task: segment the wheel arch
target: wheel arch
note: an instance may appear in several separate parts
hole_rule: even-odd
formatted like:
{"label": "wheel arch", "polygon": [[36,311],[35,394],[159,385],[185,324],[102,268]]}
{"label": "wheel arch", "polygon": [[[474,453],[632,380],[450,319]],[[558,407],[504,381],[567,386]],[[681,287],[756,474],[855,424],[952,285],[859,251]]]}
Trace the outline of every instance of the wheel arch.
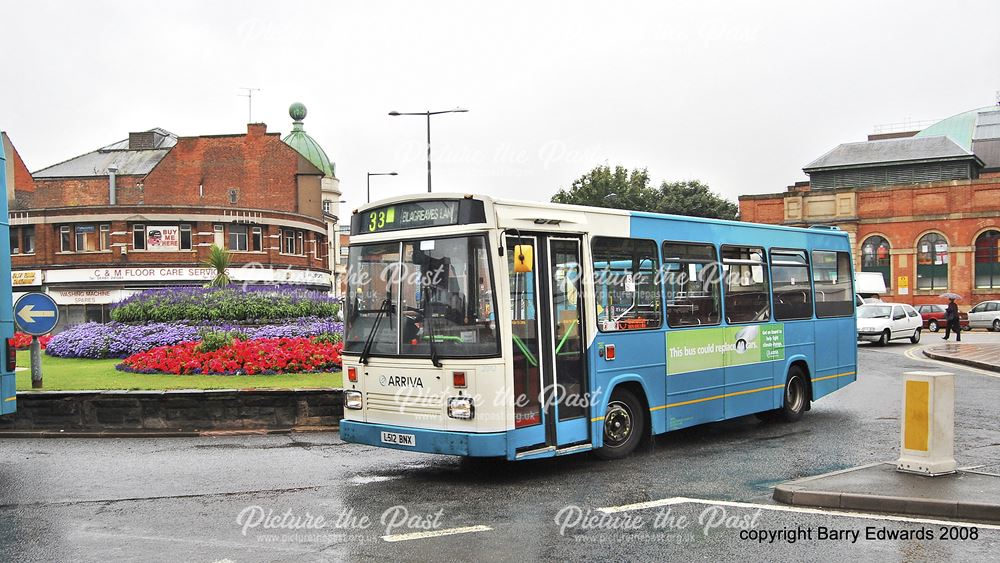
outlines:
{"label": "wheel arch", "polygon": [[807,358],[802,354],[793,356],[786,362],[785,375],[783,379],[783,384],[787,383],[790,371],[792,367],[799,367],[803,371],[807,381],[806,389],[808,394],[807,399],[807,410],[814,397],[813,391],[812,370]]}
{"label": "wheel arch", "polygon": [[[623,374],[613,377],[607,384],[607,390],[595,406],[599,408],[592,415],[592,421],[600,420],[602,424],[611,398],[615,391],[620,388],[630,391],[640,403],[645,415],[644,420],[643,436],[645,440],[652,435],[652,418],[650,398],[650,392],[642,378],[637,374]],[[603,444],[603,433],[594,436],[597,447]]]}

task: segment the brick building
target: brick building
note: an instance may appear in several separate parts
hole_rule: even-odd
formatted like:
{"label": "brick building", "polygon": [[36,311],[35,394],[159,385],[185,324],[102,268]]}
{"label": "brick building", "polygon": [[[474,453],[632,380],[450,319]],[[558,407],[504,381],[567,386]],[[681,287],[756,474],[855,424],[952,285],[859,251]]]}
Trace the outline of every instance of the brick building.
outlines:
{"label": "brick building", "polygon": [[851,234],[857,270],[882,273],[889,291],[887,300],[916,304],[941,302],[937,296],[946,290],[965,295],[965,306],[987,299],[1000,299],[1000,108],[994,106],[968,111],[936,123],[922,130],[869,136],[868,141],[841,144],[805,167],[808,182],[799,182],[780,193],[740,196],[741,218],[746,221],[799,226],[834,225]]}
{"label": "brick building", "polygon": [[[292,283],[323,290],[331,289],[330,204],[323,202],[340,197],[328,159],[325,170],[260,123],[249,124],[245,134],[180,137],[160,128],[129,134],[129,138],[31,173],[5,133],[2,138],[9,155],[8,191],[11,231],[10,247],[15,298],[25,291],[46,291],[61,305],[61,324],[108,320],[108,304],[150,287],[202,285],[213,277],[213,270],[202,265],[214,243],[231,251],[230,276],[235,282]],[[302,109],[297,128],[301,130]]]}

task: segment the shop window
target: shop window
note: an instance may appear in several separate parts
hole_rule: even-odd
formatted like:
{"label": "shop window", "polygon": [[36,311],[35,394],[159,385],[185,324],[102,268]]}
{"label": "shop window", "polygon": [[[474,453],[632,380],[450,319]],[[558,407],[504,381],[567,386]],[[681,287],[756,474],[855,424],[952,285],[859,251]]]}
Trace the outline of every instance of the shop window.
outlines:
{"label": "shop window", "polygon": [[60,252],[72,252],[71,241],[71,235],[69,226],[60,226]]}
{"label": "shop window", "polygon": [[603,331],[634,330],[661,327],[661,300],[659,266],[656,243],[650,240],[598,237],[592,243],[598,327]]}
{"label": "shop window", "polygon": [[1000,289],[1000,230],[988,230],[979,235],[975,242],[975,287],[986,289]]}
{"label": "shop window", "polygon": [[854,297],[852,275],[849,253],[844,252],[822,251],[813,251],[812,255],[813,265],[813,281],[815,289],[815,300],[816,316],[822,318],[851,316],[854,311]]}
{"label": "shop window", "polygon": [[807,253],[803,250],[772,249],[771,256],[772,297],[774,304],[774,316],[776,320],[808,319],[812,317],[812,308],[813,294]]}
{"label": "shop window", "polygon": [[770,320],[770,305],[767,266],[764,259],[764,249],[757,247],[731,246],[722,246],[724,293],[724,313],[728,323],[764,322]]}
{"label": "shop window", "polygon": [[263,244],[263,236],[261,227],[252,227],[252,250],[257,251],[264,251]]}
{"label": "shop window", "polygon": [[948,244],[946,239],[938,233],[928,233],[919,239],[917,246],[917,289],[926,290],[944,290],[948,288]]}
{"label": "shop window", "polygon": [[144,224],[135,224],[133,227],[133,248],[136,250],[145,250],[147,241],[146,236],[146,228]]}
{"label": "shop window", "polygon": [[234,251],[248,251],[248,230],[246,225],[238,225],[234,224],[229,226],[229,240],[228,249]]}
{"label": "shop window", "polygon": [[179,226],[179,250],[192,250],[192,227],[188,224],[183,224]]}
{"label": "shop window", "polygon": [[712,244],[684,243],[665,242],[663,246],[664,278],[663,282],[666,290],[666,309],[668,326],[675,327],[715,325],[721,322],[721,291],[716,249]]}
{"label": "shop window", "polygon": [[891,288],[891,272],[890,245],[888,241],[883,237],[875,235],[867,238],[862,245],[861,250],[862,266],[861,271],[866,272],[877,272],[882,274],[886,288]]}

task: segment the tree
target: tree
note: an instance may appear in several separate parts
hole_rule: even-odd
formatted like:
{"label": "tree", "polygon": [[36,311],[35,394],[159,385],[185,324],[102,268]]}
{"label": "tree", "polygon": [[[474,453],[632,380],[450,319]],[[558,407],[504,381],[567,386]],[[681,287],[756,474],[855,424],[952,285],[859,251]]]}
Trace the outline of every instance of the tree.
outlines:
{"label": "tree", "polygon": [[207,285],[210,287],[226,287],[232,282],[227,272],[231,262],[231,254],[223,248],[213,244],[210,250],[209,257],[202,263],[205,267],[216,269],[216,274],[212,281]]}
{"label": "tree", "polygon": [[569,190],[561,189],[551,198],[551,202],[560,203],[635,210],[647,210],[648,205],[654,198],[655,191],[651,187],[647,171],[643,169],[636,169],[629,172],[624,166],[616,166],[613,171],[607,164],[596,167],[573,182]]}
{"label": "tree", "polygon": [[615,166],[614,171],[607,164],[596,167],[573,182],[568,190],[561,189],[551,198],[552,202],[653,212],[733,220],[738,218],[738,205],[712,192],[707,185],[697,180],[668,182],[664,180],[658,188],[651,187],[647,169],[635,169],[630,172],[624,166]]}
{"label": "tree", "polygon": [[655,211],[661,213],[734,220],[738,219],[739,210],[738,205],[712,192],[708,186],[697,180],[688,181],[662,182],[657,192],[655,203]]}

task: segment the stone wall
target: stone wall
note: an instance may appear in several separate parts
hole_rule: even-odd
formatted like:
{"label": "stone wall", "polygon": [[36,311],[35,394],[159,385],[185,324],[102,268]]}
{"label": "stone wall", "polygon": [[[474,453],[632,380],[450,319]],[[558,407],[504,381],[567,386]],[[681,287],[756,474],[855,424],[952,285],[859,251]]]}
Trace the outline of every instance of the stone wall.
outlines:
{"label": "stone wall", "polygon": [[233,431],[246,430],[284,430],[306,427],[337,427],[343,415],[342,391],[333,389],[314,390],[238,390],[26,392],[17,395],[17,413],[0,419],[0,431],[38,431],[78,433],[179,432]]}

